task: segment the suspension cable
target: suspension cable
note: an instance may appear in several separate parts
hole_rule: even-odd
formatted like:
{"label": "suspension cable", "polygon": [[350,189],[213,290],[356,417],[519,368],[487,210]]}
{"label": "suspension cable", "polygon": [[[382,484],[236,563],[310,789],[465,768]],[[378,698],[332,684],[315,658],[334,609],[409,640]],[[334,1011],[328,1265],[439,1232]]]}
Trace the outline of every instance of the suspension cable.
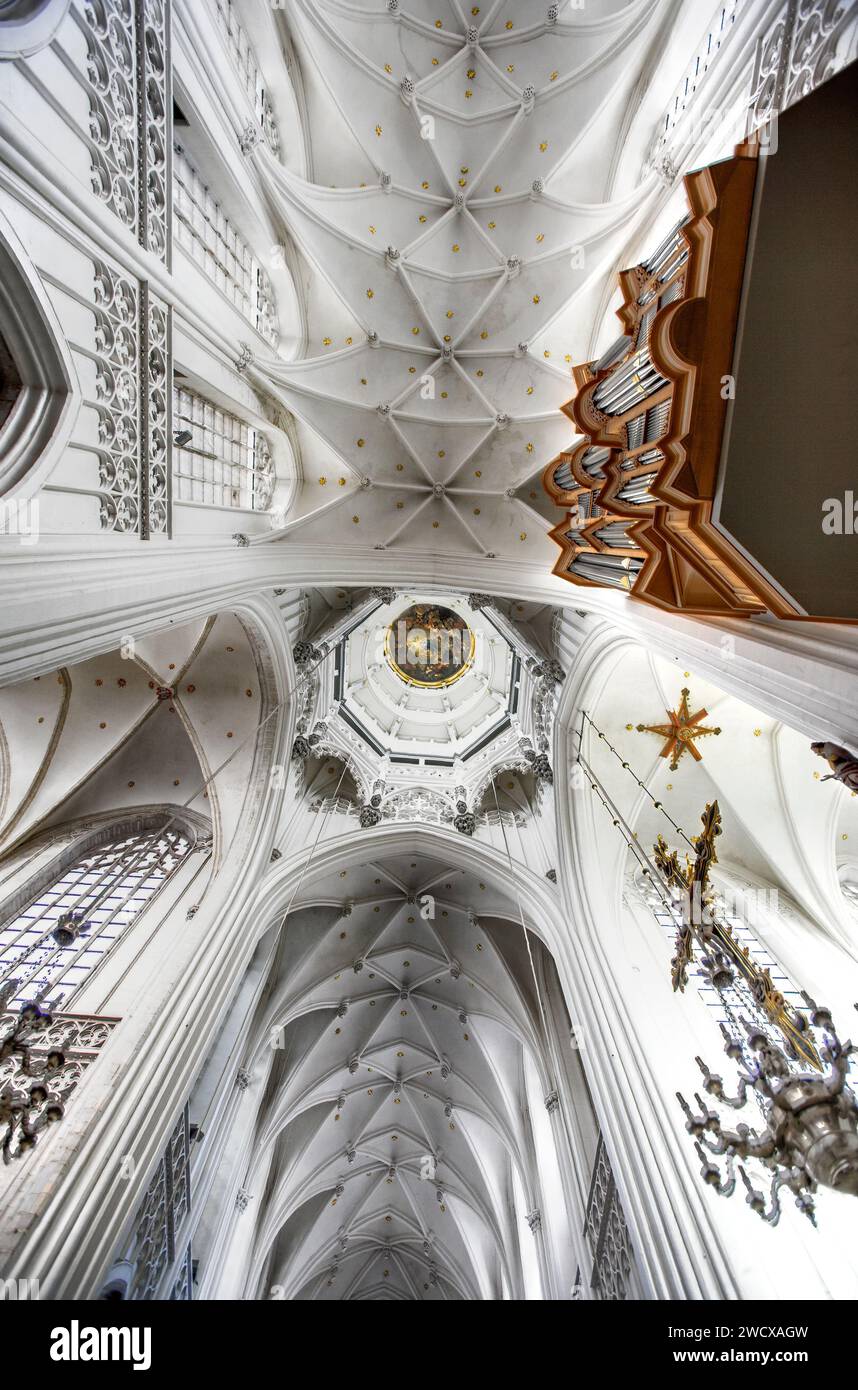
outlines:
{"label": "suspension cable", "polygon": [[663,803],[655,798],[647,786],[637,775],[630,765],[610,742],[606,735],[595,724],[586,710],[582,710],[582,729],[576,733],[579,740],[579,750],[578,761],[581,761],[581,749],[583,745],[583,723],[585,719],[598,736],[606,745],[621,764],[624,770],[628,771],[639,787],[653,803],[654,807],[661,812],[675,830],[686,842],[692,850],[696,850],[694,843],[688,836],[682,827],[676,823],[664,807]]}
{"label": "suspension cable", "polygon": [[340,787],[346,774],[350,768],[351,755],[347,753],[343,766],[341,774],[327,810],[320,818],[319,828],[312,846],[303,864],[299,878],[285,911],[283,921],[284,927],[309,865],[315,854],[322,832],[325,828],[330,817],[334,812]]}
{"label": "suspension cable", "polygon": [[[302,685],[312,677],[330,653],[325,653],[314,665],[299,676],[294,685],[287,690],[282,699],[269,712],[237,745],[232,751],[202,782],[198,787],[181,805],[181,809],[188,809],[193,801],[205,791],[225,768],[261,731],[273,717],[286,707]],[[160,829],[159,833],[163,833],[179,817],[174,813]]]}
{"label": "suspension cable", "polygon": [[644,874],[651,883],[675,922],[676,906],[662,877],[656,866],[639,843],[637,838],[586,760],[579,754],[578,760],[586,772],[591,788],[611,817],[613,825],[618,828],[624,841],[637,860]]}

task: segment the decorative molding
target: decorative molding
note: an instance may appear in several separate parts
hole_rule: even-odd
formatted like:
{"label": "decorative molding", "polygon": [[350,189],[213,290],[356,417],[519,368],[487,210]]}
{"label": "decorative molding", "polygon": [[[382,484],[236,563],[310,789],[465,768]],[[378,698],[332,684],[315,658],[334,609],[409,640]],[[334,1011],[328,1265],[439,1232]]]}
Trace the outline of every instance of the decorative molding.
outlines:
{"label": "decorative molding", "polygon": [[823,0],[786,0],[775,20],[757,42],[748,106],[748,132],[768,123],[774,114],[781,112],[808,95],[839,70],[853,57],[858,14],[854,5]]}
{"label": "decorative molding", "polygon": [[473,836],[477,826],[477,818],[473,811],[469,810],[463,788],[458,788],[456,792],[455,813],[453,820],[453,828],[460,833],[469,836]]}
{"label": "decorative molding", "polygon": [[243,374],[247,369],[255,360],[255,354],[249,345],[242,341],[239,345],[239,356],[234,365],[237,373]]}
{"label": "decorative molding", "polygon": [[98,412],[100,507],[101,529],[137,534],[144,541],[154,532],[169,532],[169,437],[171,410],[170,312],[165,303],[150,294],[147,281],[132,280],[101,260],[95,262],[94,297],[96,355],[96,407]]}
{"label": "decorative molding", "polygon": [[137,0],[136,39],[138,82],[137,111],[138,161],[138,237],[141,245],[171,269],[172,245],[172,186],[171,163],[172,137],[172,69],[170,45],[171,0]]}
{"label": "decorative molding", "polygon": [[96,388],[99,446],[99,481],[102,491],[100,517],[102,529],[140,534],[142,512],[141,467],[142,446],[139,389],[139,365],[143,357],[140,336],[140,283],[113,271],[105,262],[96,261],[94,287],[97,349]]}
{"label": "decorative molding", "polygon": [[293,658],[297,667],[316,663],[322,660],[325,653],[323,649],[314,645],[310,640],[300,639],[293,646]]}
{"label": "decorative molding", "polygon": [[[172,94],[169,42],[170,0],[136,0],[124,11],[101,0],[90,0],[81,13],[73,11],[87,44],[87,75],[80,75],[90,100],[89,139],[92,190],[133,234],[140,246],[170,268],[172,245]],[[96,341],[102,365],[97,377],[102,529],[136,533],[145,541],[154,533],[170,534],[170,430],[172,406],[171,309],[151,291],[147,279],[130,279],[99,259],[95,264]]]}
{"label": "decorative molding", "polygon": [[375,791],[370,800],[359,808],[359,822],[362,829],[373,828],[379,824],[383,818],[381,807],[382,795]]}
{"label": "decorative molding", "polygon": [[151,534],[170,534],[170,442],[172,438],[172,387],[171,332],[172,310],[166,303],[155,296],[144,281],[143,304],[147,315],[142,327],[141,356],[141,416],[145,425],[142,510],[146,523],[145,539]]}
{"label": "decorative molding", "polygon": [[81,17],[74,11],[85,36],[87,48],[87,87],[90,103],[89,128],[92,190],[135,235],[140,245],[170,267],[172,192],[170,175],[172,110],[172,94],[169,50],[170,0],[135,0],[123,8],[101,0],[88,0]]}
{"label": "decorative molding", "polygon": [[263,134],[260,128],[254,123],[248,123],[239,136],[239,146],[241,154],[247,158],[263,140]]}

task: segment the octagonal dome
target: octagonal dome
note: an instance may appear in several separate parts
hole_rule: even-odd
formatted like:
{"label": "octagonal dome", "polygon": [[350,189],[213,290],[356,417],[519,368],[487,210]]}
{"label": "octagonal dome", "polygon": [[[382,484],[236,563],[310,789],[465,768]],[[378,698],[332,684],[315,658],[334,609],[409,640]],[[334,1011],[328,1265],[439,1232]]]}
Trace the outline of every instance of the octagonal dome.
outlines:
{"label": "octagonal dome", "polygon": [[350,633],[345,643],[341,679],[341,710],[386,754],[398,757],[460,759],[507,724],[517,696],[518,661],[509,645],[484,614],[473,608],[465,597],[420,592],[403,594],[377,609]]}

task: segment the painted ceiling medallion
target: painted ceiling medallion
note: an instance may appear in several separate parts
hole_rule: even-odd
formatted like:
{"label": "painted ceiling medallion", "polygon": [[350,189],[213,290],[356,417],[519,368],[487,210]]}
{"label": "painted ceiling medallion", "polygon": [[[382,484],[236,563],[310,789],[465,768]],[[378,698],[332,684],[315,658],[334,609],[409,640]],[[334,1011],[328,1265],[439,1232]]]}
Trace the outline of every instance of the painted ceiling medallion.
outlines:
{"label": "painted ceiling medallion", "polygon": [[660,754],[661,757],[670,757],[670,769],[675,771],[683,754],[687,749],[695,761],[702,761],[702,755],[695,745],[695,740],[706,735],[719,735],[722,729],[703,726],[700,721],[707,716],[708,711],[704,708],[691,715],[689,703],[689,688],[682,688],[679,708],[675,711],[667,711],[669,724],[649,726],[641,724],[636,725],[638,732],[651,732],[659,735],[666,740]]}
{"label": "painted ceiling medallion", "polygon": [[474,656],[475,636],[463,618],[448,608],[437,605],[419,603],[408,608],[391,623],[386,633],[385,654],[389,665],[396,675],[408,685],[430,688],[439,688],[451,685],[469,669]]}

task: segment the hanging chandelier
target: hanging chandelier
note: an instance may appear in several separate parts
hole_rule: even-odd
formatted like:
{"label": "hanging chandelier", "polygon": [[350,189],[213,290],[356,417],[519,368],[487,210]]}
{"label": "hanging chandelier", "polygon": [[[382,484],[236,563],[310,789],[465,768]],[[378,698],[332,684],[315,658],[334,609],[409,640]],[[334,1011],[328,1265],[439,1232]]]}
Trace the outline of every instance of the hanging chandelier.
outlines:
{"label": "hanging chandelier", "polygon": [[[695,1059],[704,1075],[703,1090],[736,1111],[744,1108],[751,1092],[759,1100],[765,1124],[760,1132],[741,1122],[733,1129],[725,1128],[718,1113],[695,1094],[699,1112],[694,1113],[679,1091],[676,1095],[686,1116],[686,1130],[693,1136],[704,1181],[726,1197],[736,1190],[736,1160],[757,1160],[769,1179],[769,1194],[754,1186],[743,1164],[738,1165],[749,1207],[771,1225],[776,1226],[781,1215],[780,1194],[784,1187],[793,1193],[796,1207],[816,1225],[813,1195],[820,1185],[858,1197],[858,1107],[848,1082],[849,1057],[858,1050],[850,1043],[840,1044],[830,1013],[805,996],[811,1025],[824,1031],[825,1042],[820,1052],[825,1072],[794,1071],[787,1051],[772,1040],[765,1031],[744,1019],[745,1041],[722,1023],[726,1055],[738,1064],[738,1085],[734,1096],[726,1094],[721,1076],[712,1072],[700,1058]],[[726,1158],[725,1177],[710,1155]],[[749,1066],[746,1061],[748,1047],[754,1056]]]}
{"label": "hanging chandelier", "polygon": [[[770,970],[758,964],[721,913],[709,878],[722,828],[718,801],[708,804],[701,817],[702,832],[690,840],[586,713],[582,715],[577,762],[640,866],[662,912],[672,920],[676,935],[670,975],[674,991],[684,991],[693,962],[719,999],[724,1050],[738,1072],[732,1095],[725,1080],[697,1057],[705,1094],[737,1113],[748,1107],[748,1117],[728,1128],[719,1113],[695,1092],[696,1111],[676,1092],[699,1157],[703,1181],[728,1198],[737,1188],[737,1169],[751,1210],[773,1227],[780,1221],[782,1190],[791,1191],[797,1208],[815,1224],[814,1194],[820,1186],[858,1197],[858,1105],[849,1080],[849,1061],[858,1049],[839,1040],[830,1012],[801,992],[804,1010],[789,1002],[773,981]],[[659,834],[650,859],[583,754],[583,731],[585,720],[691,850],[683,862]]]}

